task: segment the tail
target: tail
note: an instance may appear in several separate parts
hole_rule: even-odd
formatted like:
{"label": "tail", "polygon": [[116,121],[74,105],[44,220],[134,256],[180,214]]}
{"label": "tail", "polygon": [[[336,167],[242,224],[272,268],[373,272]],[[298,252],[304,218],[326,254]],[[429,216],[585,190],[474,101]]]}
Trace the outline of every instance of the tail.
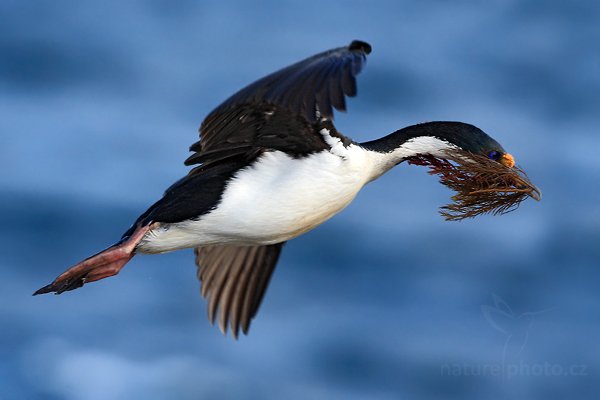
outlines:
{"label": "tail", "polygon": [[132,259],[135,254],[135,249],[146,233],[157,226],[157,224],[150,224],[142,227],[138,226],[130,235],[125,235],[123,239],[114,245],[84,260],[70,268],[58,277],[51,283],[37,290],[33,295],[49,293],[61,294],[66,291],[77,289],[87,283],[97,281],[118,274],[123,267]]}

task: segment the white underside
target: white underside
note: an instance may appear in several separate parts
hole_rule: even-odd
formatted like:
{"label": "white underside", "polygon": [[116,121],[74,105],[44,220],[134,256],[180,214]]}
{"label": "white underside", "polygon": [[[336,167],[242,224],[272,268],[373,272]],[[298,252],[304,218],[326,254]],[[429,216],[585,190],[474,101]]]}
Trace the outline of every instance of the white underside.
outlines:
{"label": "white underside", "polygon": [[399,151],[385,154],[368,151],[355,144],[345,147],[335,138],[325,135],[332,150],[295,159],[280,151],[265,152],[250,166],[238,172],[228,184],[216,209],[195,220],[189,220],[163,226],[148,233],[138,247],[138,252],[157,253],[206,245],[223,244],[264,245],[290,240],[314,228],[334,216],[350,203],[365,184],[384,173],[413,150]]}

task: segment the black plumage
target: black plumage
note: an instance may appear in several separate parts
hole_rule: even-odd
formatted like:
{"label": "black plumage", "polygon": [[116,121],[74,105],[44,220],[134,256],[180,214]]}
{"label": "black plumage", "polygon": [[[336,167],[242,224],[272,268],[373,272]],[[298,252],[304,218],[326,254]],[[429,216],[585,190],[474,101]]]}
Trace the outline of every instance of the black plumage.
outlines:
{"label": "black plumage", "polygon": [[477,127],[473,125],[461,122],[447,121],[434,121],[414,125],[403,128],[381,138],[367,142],[361,143],[362,147],[368,150],[379,152],[387,152],[400,146],[411,139],[425,136],[438,138],[454,145],[464,150],[477,154],[486,154],[491,151],[496,151],[499,155],[505,152],[503,148],[499,143]]}
{"label": "black plumage", "polygon": [[366,42],[354,41],[349,46],[337,48],[315,55],[269,75],[251,84],[237,92],[213,110],[205,119],[200,128],[200,140],[191,146],[189,150],[197,152],[186,160],[186,166],[200,163],[209,164],[234,155],[245,154],[252,157],[257,149],[278,150],[294,154],[304,154],[328,148],[319,133],[318,124],[321,118],[333,120],[333,107],[343,112],[346,108],[344,96],[356,96],[356,77],[366,62],[366,55],[370,53],[371,47]]}

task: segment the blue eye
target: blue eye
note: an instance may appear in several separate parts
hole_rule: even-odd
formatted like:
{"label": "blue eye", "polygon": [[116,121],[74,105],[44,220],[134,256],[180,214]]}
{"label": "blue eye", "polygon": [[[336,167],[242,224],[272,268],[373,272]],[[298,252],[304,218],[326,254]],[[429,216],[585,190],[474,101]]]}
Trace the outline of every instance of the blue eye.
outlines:
{"label": "blue eye", "polygon": [[490,159],[495,160],[497,161],[500,157],[501,156],[500,152],[496,151],[491,151],[488,155]]}

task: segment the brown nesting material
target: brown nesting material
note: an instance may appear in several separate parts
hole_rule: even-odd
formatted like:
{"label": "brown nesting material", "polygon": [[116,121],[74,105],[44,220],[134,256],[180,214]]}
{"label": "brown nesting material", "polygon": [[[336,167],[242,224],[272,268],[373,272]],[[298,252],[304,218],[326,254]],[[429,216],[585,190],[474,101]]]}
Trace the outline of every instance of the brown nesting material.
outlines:
{"label": "brown nesting material", "polygon": [[499,215],[515,210],[527,196],[539,201],[542,197],[539,189],[533,185],[523,170],[515,166],[510,168],[485,156],[473,154],[462,150],[447,151],[447,159],[426,155],[415,156],[408,159],[409,164],[429,166],[429,174],[438,175],[441,183],[455,192],[451,203],[440,208],[440,213],[446,220],[457,221],[483,214]]}

